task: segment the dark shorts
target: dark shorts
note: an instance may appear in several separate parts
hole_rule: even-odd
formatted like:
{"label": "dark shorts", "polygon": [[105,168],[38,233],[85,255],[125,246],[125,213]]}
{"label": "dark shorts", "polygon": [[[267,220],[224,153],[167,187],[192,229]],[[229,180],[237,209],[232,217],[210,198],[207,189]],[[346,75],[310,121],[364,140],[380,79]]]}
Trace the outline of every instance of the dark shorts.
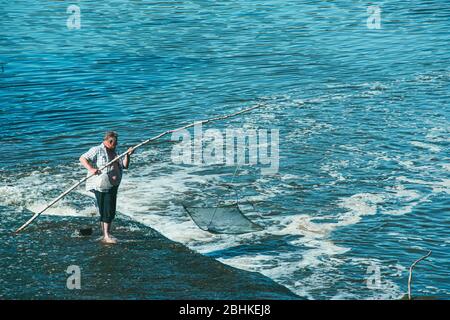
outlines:
{"label": "dark shorts", "polygon": [[107,192],[94,191],[100,215],[100,222],[111,223],[115,216],[116,212],[116,208],[117,196],[118,186],[115,186]]}

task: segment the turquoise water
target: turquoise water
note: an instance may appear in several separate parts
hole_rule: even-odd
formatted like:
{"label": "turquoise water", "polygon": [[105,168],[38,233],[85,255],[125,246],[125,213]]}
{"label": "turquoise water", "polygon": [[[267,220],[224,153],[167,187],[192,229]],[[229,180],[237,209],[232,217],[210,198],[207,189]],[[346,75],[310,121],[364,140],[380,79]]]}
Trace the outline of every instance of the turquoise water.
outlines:
{"label": "turquoise water", "polygon": [[[265,227],[264,231],[237,236],[214,235],[198,230],[183,210],[181,203],[213,204],[219,199],[233,199],[224,183],[230,182],[235,167],[176,165],[170,158],[173,143],[165,142],[146,146],[137,152],[119,193],[119,211],[196,251],[238,268],[261,272],[296,293],[312,299],[347,299],[400,298],[407,290],[408,266],[432,249],[432,255],[418,264],[414,272],[413,294],[448,299],[450,295],[449,250],[449,112],[450,55],[449,51],[450,3],[437,1],[345,1],[340,3],[301,1],[189,1],[167,2],[143,1],[77,1],[81,11],[81,29],[69,30],[66,25],[68,3],[48,1],[0,1],[0,153],[4,155],[1,167],[0,206],[17,212],[17,226],[29,217],[23,209],[35,211],[85,175],[77,158],[91,146],[99,143],[105,129],[118,130],[122,149],[161,132],[200,119],[233,112],[263,102],[265,107],[238,118],[213,124],[208,128],[256,128],[280,130],[280,169],[276,175],[262,175],[258,166],[244,166],[233,181],[243,200],[254,202],[256,210],[249,206],[242,209],[254,221]],[[94,209],[81,188],[50,210],[53,215],[87,215]],[[381,29],[367,28],[368,5],[381,6]],[[366,284],[377,269],[381,279],[376,286]]]}

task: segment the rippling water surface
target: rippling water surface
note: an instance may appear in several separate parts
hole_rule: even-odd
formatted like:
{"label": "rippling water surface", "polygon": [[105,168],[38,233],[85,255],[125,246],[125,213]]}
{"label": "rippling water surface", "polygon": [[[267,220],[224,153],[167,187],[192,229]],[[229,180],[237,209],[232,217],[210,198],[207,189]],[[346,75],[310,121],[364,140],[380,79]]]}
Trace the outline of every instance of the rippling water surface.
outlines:
{"label": "rippling water surface", "polygon": [[[0,1],[0,153],[4,156],[0,168],[0,212],[15,210],[18,226],[29,217],[27,210],[36,211],[85,174],[77,158],[91,146],[99,143],[105,129],[118,130],[122,149],[161,132],[191,122],[263,103],[265,107],[246,115],[209,126],[215,128],[280,129],[280,169],[276,175],[262,175],[258,166],[243,166],[233,181],[243,200],[254,203],[256,209],[244,206],[245,214],[264,227],[264,231],[236,236],[211,234],[198,230],[183,210],[181,203],[213,204],[220,199],[233,199],[224,183],[230,182],[235,167],[174,165],[170,157],[173,144],[167,141],[147,146],[136,153],[119,193],[118,210],[201,253],[238,268],[261,272],[296,293],[312,299],[399,298],[407,291],[408,266],[431,249],[433,254],[416,266],[413,294],[448,299],[450,287],[449,256],[450,236],[449,164],[450,4],[446,1],[342,1],[338,3],[303,1],[80,1],[81,30],[67,30],[67,1]],[[93,208],[81,187],[48,212],[57,215],[87,215]],[[381,6],[381,29],[367,29],[368,5]],[[372,281],[377,273],[380,281]]]}

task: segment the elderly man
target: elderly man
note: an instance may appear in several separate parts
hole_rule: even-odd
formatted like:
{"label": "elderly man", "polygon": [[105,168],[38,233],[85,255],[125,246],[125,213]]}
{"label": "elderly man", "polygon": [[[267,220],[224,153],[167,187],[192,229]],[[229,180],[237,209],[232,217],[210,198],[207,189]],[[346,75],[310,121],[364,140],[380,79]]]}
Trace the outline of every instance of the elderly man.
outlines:
{"label": "elderly man", "polygon": [[108,131],[105,135],[103,141],[100,145],[93,147],[79,158],[81,163],[88,171],[87,175],[94,174],[96,175],[86,181],[86,190],[94,192],[100,216],[100,221],[103,235],[102,242],[110,244],[116,243],[118,240],[111,235],[111,225],[116,213],[116,208],[117,192],[121,181],[123,169],[128,169],[130,161],[130,156],[133,152],[133,148],[129,148],[125,157],[115,162],[106,168],[102,172],[97,168],[100,168],[117,156],[116,148],[118,141],[118,134],[113,131]]}

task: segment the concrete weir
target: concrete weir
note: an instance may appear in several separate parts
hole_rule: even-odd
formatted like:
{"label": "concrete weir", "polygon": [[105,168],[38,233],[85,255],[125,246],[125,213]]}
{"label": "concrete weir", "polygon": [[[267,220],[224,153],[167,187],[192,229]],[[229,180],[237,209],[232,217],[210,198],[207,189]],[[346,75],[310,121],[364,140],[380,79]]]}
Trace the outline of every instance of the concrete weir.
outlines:
{"label": "concrete weir", "polygon": [[[98,239],[100,235],[96,218],[43,216],[41,221],[20,234],[14,235],[3,228],[0,235],[2,243],[0,266],[2,273],[0,277],[0,296],[4,299],[301,299],[291,291],[259,273],[243,271],[223,264],[212,258],[204,256],[166,238],[154,230],[120,215],[115,222],[115,236],[121,241],[115,245],[102,245]],[[80,228],[94,227],[93,235],[83,236],[78,233]],[[18,213],[14,217],[7,219],[12,231]]]}

